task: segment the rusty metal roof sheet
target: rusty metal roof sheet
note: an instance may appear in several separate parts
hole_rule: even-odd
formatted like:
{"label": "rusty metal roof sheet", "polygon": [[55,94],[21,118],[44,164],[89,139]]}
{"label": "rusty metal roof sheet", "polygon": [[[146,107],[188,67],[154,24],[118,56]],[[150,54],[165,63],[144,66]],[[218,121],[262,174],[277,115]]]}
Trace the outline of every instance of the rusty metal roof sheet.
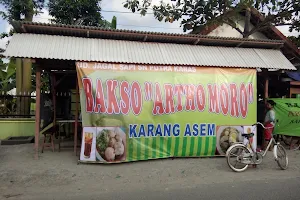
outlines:
{"label": "rusty metal roof sheet", "polygon": [[197,66],[239,67],[248,68],[286,69],[292,70],[296,69],[279,50],[265,49],[208,46],[164,43],[151,43],[128,41],[121,40],[99,39],[59,36],[36,34],[14,34],[4,55],[11,57],[37,58],[48,59],[87,61],[107,62],[118,63],[152,64],[157,65],[174,65]]}
{"label": "rusty metal roof sheet", "polygon": [[71,36],[75,37],[96,38],[104,39],[123,40],[131,41],[152,42],[164,43],[187,44],[199,45],[216,46],[236,47],[257,48],[264,48],[279,49],[284,45],[284,41],[280,40],[267,40],[263,39],[259,40],[240,38],[228,37],[220,37],[203,35],[195,34],[176,34],[170,33],[152,32],[129,30],[125,30],[117,29],[115,30],[98,27],[86,26],[74,25],[52,24],[32,22],[20,21],[14,21],[11,23],[17,33],[28,33],[39,34],[52,35]]}

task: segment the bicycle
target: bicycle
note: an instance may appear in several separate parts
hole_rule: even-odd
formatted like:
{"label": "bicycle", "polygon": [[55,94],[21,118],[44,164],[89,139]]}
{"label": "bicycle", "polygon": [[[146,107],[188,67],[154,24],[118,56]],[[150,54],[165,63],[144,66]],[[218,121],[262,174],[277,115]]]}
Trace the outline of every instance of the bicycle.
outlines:
{"label": "bicycle", "polygon": [[[283,170],[287,169],[288,165],[288,158],[285,150],[283,146],[278,142],[274,139],[273,135],[267,146],[266,150],[263,152],[256,152],[249,141],[249,139],[253,137],[255,133],[243,133],[242,136],[247,139],[242,142],[235,143],[231,146],[230,146],[226,152],[226,155],[227,163],[232,170],[236,172],[241,172],[245,171],[248,167],[250,165],[257,165],[261,164],[268,151],[272,144],[274,144],[273,154],[276,162],[277,162],[278,166]],[[261,125],[264,129],[269,129],[259,122],[252,125],[253,126]],[[235,165],[231,164],[230,160],[233,156],[235,163]],[[238,168],[238,165],[242,165],[241,168]],[[284,163],[280,162],[284,160]]]}

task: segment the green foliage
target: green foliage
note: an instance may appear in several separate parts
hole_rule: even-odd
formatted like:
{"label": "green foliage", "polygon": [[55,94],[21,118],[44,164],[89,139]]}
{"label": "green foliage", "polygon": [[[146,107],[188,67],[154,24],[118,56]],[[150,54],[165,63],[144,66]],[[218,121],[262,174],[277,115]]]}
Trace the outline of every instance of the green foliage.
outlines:
{"label": "green foliage", "polygon": [[[171,22],[171,23],[176,20],[180,21],[184,31],[191,30],[195,30],[199,27],[212,23],[217,24],[221,24],[225,23],[236,29],[245,37],[247,37],[252,34],[265,28],[270,25],[290,25],[291,30],[295,29],[299,31],[299,24],[300,0],[177,0],[173,3],[164,3],[162,0],[159,5],[152,5],[152,0],[126,0],[124,3],[124,7],[131,10],[133,12],[140,12],[141,15],[145,15],[149,10],[153,11],[155,18],[160,21]],[[253,29],[249,30],[250,17],[252,9],[255,9],[265,16],[263,20],[256,25]],[[245,30],[241,30],[237,25],[237,21],[240,17],[240,13],[244,13],[246,13],[245,26]]]}
{"label": "green foliage", "polygon": [[[1,11],[0,14],[3,18],[9,21],[14,20],[24,20],[31,21],[33,16],[34,15],[40,12],[44,5],[45,0],[0,0],[0,4],[4,7],[6,11]],[[21,17],[24,16],[24,19]]]}
{"label": "green foliage", "polygon": [[0,63],[0,91],[9,91],[15,87],[15,84],[16,66],[13,62],[5,63],[1,58]]}
{"label": "green foliage", "polygon": [[54,17],[53,22],[63,24],[79,25],[94,26],[101,26],[103,19],[100,13],[101,9],[100,4],[101,0],[49,0],[48,6],[49,8],[49,14]]}
{"label": "green foliage", "polygon": [[300,36],[297,37],[293,36],[289,36],[288,38],[298,47],[300,47]]}
{"label": "green foliage", "polygon": [[117,18],[114,16],[111,22],[110,22],[106,20],[101,21],[99,26],[107,29],[116,29],[117,25]]}
{"label": "green foliage", "polygon": [[111,23],[111,29],[116,29],[117,27],[117,19],[114,15]]}

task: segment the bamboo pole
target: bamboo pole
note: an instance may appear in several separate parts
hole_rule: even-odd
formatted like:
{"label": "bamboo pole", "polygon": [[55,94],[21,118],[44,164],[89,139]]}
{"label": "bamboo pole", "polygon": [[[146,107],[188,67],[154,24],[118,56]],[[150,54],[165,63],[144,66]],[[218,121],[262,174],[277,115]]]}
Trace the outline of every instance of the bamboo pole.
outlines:
{"label": "bamboo pole", "polygon": [[41,100],[41,71],[40,67],[37,67],[36,72],[36,102],[35,119],[35,159],[38,159],[39,144],[40,126],[40,106]]}
{"label": "bamboo pole", "polygon": [[[22,74],[22,85],[23,91],[21,92],[27,92],[25,93],[31,92],[32,80],[31,82],[32,67],[32,63],[31,59],[27,59],[25,58],[23,59]],[[22,109],[24,113],[22,114],[28,115],[30,112],[30,102],[31,98],[30,97],[26,97],[21,101],[24,101],[23,108],[24,109]]]}
{"label": "bamboo pole", "polygon": [[[22,81],[23,83],[22,78],[22,59],[20,58],[16,58],[16,94],[19,95],[21,94],[22,90]],[[19,97],[17,97],[17,114],[20,115],[25,113],[22,113],[21,108],[22,110],[21,106],[22,108],[21,102],[21,98]]]}
{"label": "bamboo pole", "polygon": [[77,155],[77,144],[78,140],[77,136],[78,132],[78,119],[79,107],[78,103],[79,105],[79,88],[77,80],[76,83],[76,104],[75,119],[74,137],[74,152],[76,157]]}

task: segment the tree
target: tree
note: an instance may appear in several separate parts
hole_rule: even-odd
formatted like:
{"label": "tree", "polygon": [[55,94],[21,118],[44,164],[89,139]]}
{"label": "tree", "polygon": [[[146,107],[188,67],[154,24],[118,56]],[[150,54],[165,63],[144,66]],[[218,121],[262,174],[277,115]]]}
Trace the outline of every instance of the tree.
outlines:
{"label": "tree", "polygon": [[117,18],[114,16],[113,16],[111,24],[111,29],[116,29],[117,27]]}
{"label": "tree", "polygon": [[297,37],[293,36],[289,36],[288,38],[299,48],[300,48],[300,36]]}
{"label": "tree", "polygon": [[103,18],[101,14],[101,8],[100,6],[101,0],[49,0],[48,6],[49,8],[49,14],[55,18],[51,21],[55,23],[74,25],[94,26],[106,28],[116,29],[116,18],[115,15],[111,23]]}
{"label": "tree", "polygon": [[49,14],[54,17],[53,22],[63,24],[77,25],[96,26],[101,26],[102,24],[103,19],[100,12],[101,10],[100,4],[101,0],[49,0],[48,6],[49,8]]}
{"label": "tree", "polygon": [[[44,0],[0,0],[0,4],[5,8],[5,11],[1,11],[0,14],[2,18],[8,20],[9,23],[13,20],[17,20],[32,21],[34,15],[40,12],[44,5]],[[31,83],[32,63],[30,59],[22,59],[19,58],[15,59],[16,69],[16,85],[17,93],[24,92],[31,92]],[[24,99],[25,103],[20,104],[20,98],[17,103],[18,105],[18,112],[21,112],[25,114],[29,114],[30,110],[30,99]],[[11,34],[7,34],[8,37]],[[6,36],[4,33],[3,37]]]}
{"label": "tree", "polygon": [[39,13],[42,8],[43,8],[45,0],[0,0],[0,4],[5,7],[6,12],[2,11],[0,13],[3,18],[9,20],[7,21],[16,20],[20,21],[18,20],[32,21],[33,16],[38,13]]}
{"label": "tree", "polygon": [[[238,31],[245,38],[247,38],[254,33],[265,29],[271,25],[277,26],[284,25],[289,25],[291,30],[299,30],[298,22],[299,24],[300,0],[170,0],[172,1],[176,1],[176,3],[164,3],[162,0],[159,5],[152,5],[152,0],[125,0],[124,7],[129,9],[133,12],[140,12],[141,15],[146,15],[149,10],[153,10],[154,17],[158,20],[172,23],[174,20],[180,20],[184,31],[191,30],[196,30],[200,27],[212,24],[219,24],[217,25],[227,24]],[[252,29],[250,26],[250,22],[253,11],[257,11],[262,14],[260,18]],[[243,29],[239,28],[237,21],[243,20],[245,25]],[[241,12],[245,16],[241,18]]]}

